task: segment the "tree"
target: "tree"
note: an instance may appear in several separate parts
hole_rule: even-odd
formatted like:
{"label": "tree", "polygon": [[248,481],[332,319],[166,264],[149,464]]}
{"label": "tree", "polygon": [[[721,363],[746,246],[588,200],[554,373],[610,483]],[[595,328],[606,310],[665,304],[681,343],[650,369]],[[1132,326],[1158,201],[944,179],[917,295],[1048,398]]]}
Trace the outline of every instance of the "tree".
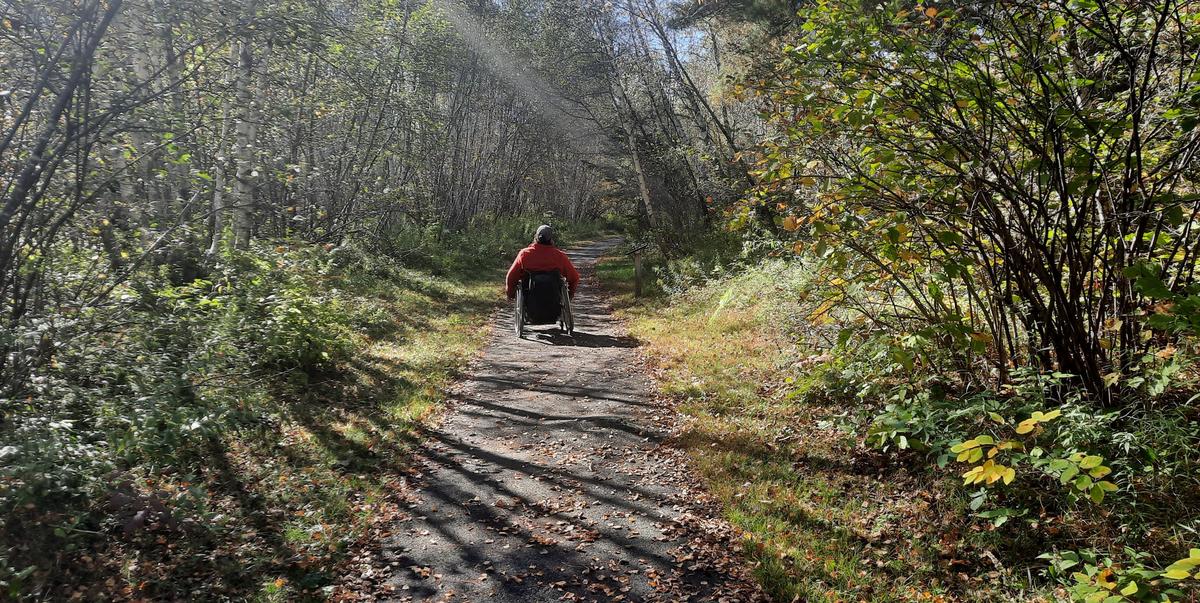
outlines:
{"label": "tree", "polygon": [[[890,6],[863,12],[857,3],[827,3],[805,11],[802,31],[786,46],[780,68],[756,88],[779,132],[759,160],[760,203],[780,202],[793,209],[784,226],[804,233],[849,274],[868,280],[884,278],[895,286],[895,310],[869,314],[872,320],[900,330],[933,324],[962,348],[986,340],[1001,380],[1011,365],[1032,365],[1073,374],[1093,395],[1116,402],[1109,389],[1142,360],[1151,343],[1138,315],[1149,310],[1155,290],[1188,291],[1193,281],[1197,239],[1192,217],[1197,209],[1191,166],[1196,150],[1196,72],[1188,50],[1197,28],[1196,16],[1169,1],[1152,5],[1070,1],[1046,5],[1024,2],[943,8]],[[1137,283],[1128,276],[1143,265],[1150,268]]]}

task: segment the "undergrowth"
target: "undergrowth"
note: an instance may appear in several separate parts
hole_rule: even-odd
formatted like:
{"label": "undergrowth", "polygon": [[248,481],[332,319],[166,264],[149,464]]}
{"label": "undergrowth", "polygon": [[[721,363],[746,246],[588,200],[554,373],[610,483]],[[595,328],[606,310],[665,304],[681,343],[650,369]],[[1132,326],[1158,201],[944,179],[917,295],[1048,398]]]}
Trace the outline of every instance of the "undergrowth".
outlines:
{"label": "undergrowth", "polygon": [[1102,413],[1075,397],[1058,376],[1019,372],[1006,388],[963,390],[953,377],[906,365],[879,338],[847,339],[836,320],[821,320],[821,282],[806,263],[727,248],[683,261],[654,258],[646,297],[633,298],[629,257],[617,253],[602,262],[597,271],[653,363],[662,388],[687,419],[678,440],[744,537],[743,548],[761,582],[777,601],[1074,600],[1187,600],[1195,595],[1190,558],[1199,542],[1195,447],[1200,436],[1195,414],[1156,412],[1151,402],[1144,412]]}
{"label": "undergrowth", "polygon": [[[182,272],[178,263],[147,268],[112,293],[110,303],[60,312],[24,336],[35,342],[48,341],[45,360],[31,369],[27,388],[1,403],[0,429],[0,599],[325,599],[335,592],[339,566],[379,525],[397,517],[405,493],[407,452],[419,438],[423,422],[439,408],[444,390],[485,340],[489,313],[502,302],[501,265],[530,236],[531,224],[512,220],[505,229],[411,239],[409,255],[389,256],[350,244],[337,247],[279,243],[223,256]],[[560,228],[564,240],[590,227]]]}

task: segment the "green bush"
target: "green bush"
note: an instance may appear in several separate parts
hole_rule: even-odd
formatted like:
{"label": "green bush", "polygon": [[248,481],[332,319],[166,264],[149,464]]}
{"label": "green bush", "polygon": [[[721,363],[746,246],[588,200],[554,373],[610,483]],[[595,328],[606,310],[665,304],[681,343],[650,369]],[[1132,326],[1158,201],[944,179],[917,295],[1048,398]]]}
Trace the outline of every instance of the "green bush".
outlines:
{"label": "green bush", "polygon": [[28,576],[24,559],[36,558],[39,551],[69,550],[77,539],[121,529],[129,505],[175,513],[187,519],[204,506],[202,490],[164,503],[133,497],[126,503],[113,503],[119,484],[169,473],[189,482],[211,461],[210,447],[231,432],[267,426],[281,409],[267,399],[271,383],[304,382],[315,373],[329,371],[350,357],[361,341],[353,325],[378,318],[365,289],[349,293],[338,285],[354,279],[330,266],[329,254],[319,247],[255,248],[209,264],[203,276],[182,284],[170,266],[147,269],[127,285],[115,289],[109,303],[88,308],[69,321],[59,316],[30,322],[38,338],[54,342],[48,361],[34,365],[20,394],[2,402],[4,417],[0,432],[0,511],[7,518],[0,533],[3,543],[21,543],[23,554],[14,549],[0,556],[0,589],[21,590]]}

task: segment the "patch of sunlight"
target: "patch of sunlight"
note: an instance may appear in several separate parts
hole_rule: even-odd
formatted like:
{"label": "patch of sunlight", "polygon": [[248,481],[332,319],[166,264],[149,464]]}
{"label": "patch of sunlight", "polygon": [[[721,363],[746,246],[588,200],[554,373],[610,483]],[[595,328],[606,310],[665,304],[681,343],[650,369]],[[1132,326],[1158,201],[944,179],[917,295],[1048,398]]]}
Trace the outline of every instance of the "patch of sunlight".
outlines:
{"label": "patch of sunlight", "polygon": [[290,589],[287,578],[282,577],[266,579],[252,600],[258,603],[282,603],[289,600],[290,596]]}
{"label": "patch of sunlight", "polygon": [[416,399],[412,397],[407,397],[385,407],[386,414],[389,418],[399,423],[398,427],[407,428],[414,427],[426,418],[435,410],[436,406],[428,400]]}
{"label": "patch of sunlight", "polygon": [[297,522],[291,522],[289,526],[284,529],[283,534],[285,542],[292,544],[307,544],[312,539],[307,529],[304,525]]}
{"label": "patch of sunlight", "polygon": [[351,443],[359,445],[366,445],[372,440],[371,435],[353,422],[347,421],[336,423],[332,425],[333,429],[343,438]]}

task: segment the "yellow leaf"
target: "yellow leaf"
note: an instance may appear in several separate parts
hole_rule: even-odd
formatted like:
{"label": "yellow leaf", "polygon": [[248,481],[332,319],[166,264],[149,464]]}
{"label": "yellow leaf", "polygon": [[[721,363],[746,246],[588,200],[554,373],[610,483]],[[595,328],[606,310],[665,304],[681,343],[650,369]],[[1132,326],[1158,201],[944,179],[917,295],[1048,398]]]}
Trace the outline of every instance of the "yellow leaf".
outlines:
{"label": "yellow leaf", "polygon": [[1080,469],[1088,470],[1100,466],[1103,459],[1101,457],[1094,455],[1089,455],[1082,460],[1079,464]]}
{"label": "yellow leaf", "polygon": [[927,17],[931,18],[936,17],[939,12],[937,8],[929,7],[925,9],[924,13]]}
{"label": "yellow leaf", "polygon": [[1126,596],[1130,596],[1138,592],[1138,586],[1136,582],[1130,582],[1127,586],[1121,589],[1120,593]]}
{"label": "yellow leaf", "polygon": [[982,474],[982,467],[975,467],[961,475],[964,479],[964,485],[969,485],[975,482]]}
{"label": "yellow leaf", "polygon": [[783,221],[782,227],[789,232],[794,231],[798,229],[800,225],[799,221],[793,216],[787,216]]}
{"label": "yellow leaf", "polygon": [[950,451],[956,453],[970,450],[970,449],[978,447],[979,443],[975,439],[971,439],[960,443],[955,445],[950,448]]}
{"label": "yellow leaf", "polygon": [[1056,409],[1042,415],[1040,421],[1045,422],[1052,420],[1062,415],[1061,410]]}
{"label": "yellow leaf", "polygon": [[1164,577],[1174,580],[1181,580],[1189,578],[1189,571],[1181,569],[1174,569],[1168,568],[1163,574]]}
{"label": "yellow leaf", "polygon": [[1089,471],[1089,475],[1094,478],[1101,478],[1111,473],[1111,468],[1102,465],[1094,468]]}
{"label": "yellow leaf", "polygon": [[1026,419],[1019,423],[1015,430],[1019,434],[1027,434],[1033,431],[1035,427],[1037,422],[1032,419]]}
{"label": "yellow leaf", "polygon": [[1006,469],[1003,476],[1003,480],[1006,485],[1011,484],[1014,479],[1016,474],[1014,469],[1010,467]]}
{"label": "yellow leaf", "polygon": [[1111,387],[1116,384],[1119,380],[1121,376],[1121,372],[1113,372],[1103,376],[1105,387]]}

